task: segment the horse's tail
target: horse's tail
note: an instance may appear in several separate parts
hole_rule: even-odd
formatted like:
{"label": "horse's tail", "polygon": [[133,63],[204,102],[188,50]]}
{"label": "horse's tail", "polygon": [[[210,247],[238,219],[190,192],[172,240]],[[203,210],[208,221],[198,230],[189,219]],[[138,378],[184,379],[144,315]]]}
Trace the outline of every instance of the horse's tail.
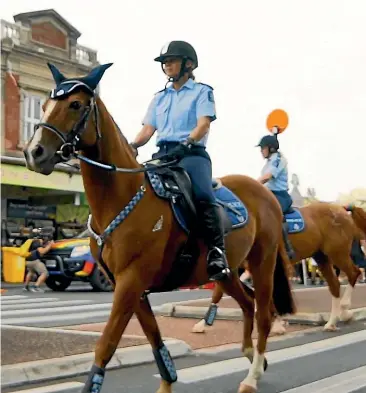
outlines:
{"label": "horse's tail", "polygon": [[350,212],[351,212],[352,218],[355,224],[361,231],[366,237],[366,213],[362,208],[354,206],[355,205],[347,205],[349,206],[345,206],[345,209]]}
{"label": "horse's tail", "polygon": [[291,289],[289,277],[290,275],[290,268],[291,264],[289,259],[286,253],[285,247],[282,237],[278,248],[279,249],[277,253],[275,270],[274,275],[273,300],[276,310],[279,315],[292,314],[296,313],[296,308]]}

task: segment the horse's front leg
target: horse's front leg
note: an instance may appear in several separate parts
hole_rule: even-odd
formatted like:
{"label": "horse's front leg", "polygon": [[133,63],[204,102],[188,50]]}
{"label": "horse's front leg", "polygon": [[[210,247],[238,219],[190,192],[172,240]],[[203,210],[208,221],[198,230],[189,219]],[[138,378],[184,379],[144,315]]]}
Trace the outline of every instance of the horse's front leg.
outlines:
{"label": "horse's front leg", "polygon": [[136,271],[130,266],[120,275],[116,279],[116,284],[115,288],[112,309],[108,321],[100,338],[96,346],[95,353],[95,359],[94,364],[91,369],[86,383],[81,393],[100,393],[104,379],[105,369],[114,354],[118,344],[125,329],[133,314],[135,308],[138,303],[140,294],[142,293],[142,288],[135,288],[139,280],[136,280]]}
{"label": "horse's front leg", "polygon": [[140,300],[139,308],[136,311],[136,315],[140,323],[142,328],[152,347],[154,356],[161,376],[161,383],[157,393],[172,393],[172,383],[176,382],[177,379],[177,375],[174,363],[167,348],[163,342],[157,322],[150,305],[147,295],[144,295]]}

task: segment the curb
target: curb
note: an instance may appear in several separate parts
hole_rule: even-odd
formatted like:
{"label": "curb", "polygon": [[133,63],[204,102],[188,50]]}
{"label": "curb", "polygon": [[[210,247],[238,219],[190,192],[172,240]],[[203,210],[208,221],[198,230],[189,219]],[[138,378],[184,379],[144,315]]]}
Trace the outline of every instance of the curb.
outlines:
{"label": "curb", "polygon": [[[202,319],[206,315],[208,307],[183,306],[175,303],[166,303],[154,312],[158,315],[180,318],[189,318]],[[299,313],[282,318],[292,324],[298,324],[319,326],[324,325],[330,316],[330,312],[320,312],[316,313]],[[242,311],[237,308],[220,308],[219,306],[216,319],[226,320],[241,321],[242,319]],[[366,320],[366,307],[351,309],[353,313],[353,321]]]}
{"label": "curb", "polygon": [[[88,373],[94,361],[94,352],[37,361],[20,363],[12,365],[3,365],[1,368],[1,388],[14,387],[20,385],[31,383],[42,382],[52,379],[64,377],[73,377]],[[106,368],[107,370],[132,366],[140,365],[153,362],[154,358],[150,344],[140,345],[140,346],[117,349],[114,355]],[[173,359],[194,353],[189,345],[183,341],[174,339],[168,339],[165,343]]]}

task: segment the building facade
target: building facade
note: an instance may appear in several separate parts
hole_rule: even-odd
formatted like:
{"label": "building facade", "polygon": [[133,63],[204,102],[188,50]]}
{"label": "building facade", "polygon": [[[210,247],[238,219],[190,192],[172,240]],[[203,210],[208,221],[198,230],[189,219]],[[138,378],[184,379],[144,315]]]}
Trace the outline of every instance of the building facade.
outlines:
{"label": "building facade", "polygon": [[22,150],[32,135],[35,124],[39,122],[43,114],[42,106],[54,84],[47,62],[55,64],[66,77],[85,75],[98,64],[96,51],[78,44],[81,33],[53,9],[18,14],[14,16],[14,23],[1,20],[1,176],[1,217],[12,223],[26,225],[28,220],[37,221],[36,225],[45,225],[51,221],[84,221],[88,209],[84,193],[83,183],[79,171],[63,164],[59,164],[51,175],[46,176],[26,170]]}

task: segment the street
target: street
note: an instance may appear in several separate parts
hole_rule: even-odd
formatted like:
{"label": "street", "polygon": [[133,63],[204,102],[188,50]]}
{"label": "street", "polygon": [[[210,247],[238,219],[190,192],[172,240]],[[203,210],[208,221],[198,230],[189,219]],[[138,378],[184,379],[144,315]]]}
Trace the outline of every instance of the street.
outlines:
{"label": "street", "polygon": [[[269,340],[267,358],[269,366],[260,383],[258,392],[269,393],[301,393],[310,392],[335,393],[366,392],[366,321],[354,321],[350,324],[341,326],[339,331],[331,333],[324,333],[322,326],[303,326],[288,332],[285,336],[273,337]],[[88,286],[73,285],[68,291],[58,293],[49,291],[42,294],[25,292],[19,287],[9,289],[1,297],[2,326],[9,326],[7,334],[14,334],[15,340],[40,349],[51,352],[51,358],[74,353],[71,349],[61,345],[62,355],[57,355],[58,339],[55,334],[64,336],[68,333],[44,332],[42,328],[57,327],[76,329],[80,326],[106,321],[110,311],[113,293],[98,293],[90,291]],[[174,392],[181,393],[195,392],[202,393],[234,393],[248,372],[249,362],[242,357],[238,336],[238,328],[243,329],[240,321],[218,321],[208,335],[194,335],[189,343],[195,351],[193,353],[174,360],[178,373],[178,381],[174,386]],[[151,363],[107,371],[102,393],[154,393],[159,387],[159,377],[156,365]],[[42,383],[22,384],[18,386],[2,388],[2,393],[79,393],[86,378],[84,374],[72,377],[52,379]],[[169,302],[208,298],[213,293],[209,290],[194,290],[150,295],[152,306],[158,306]],[[188,326],[192,327],[192,320],[179,318],[159,318],[164,332],[169,319],[176,328],[169,330],[171,337],[179,337],[179,331],[187,331],[182,337],[188,337]],[[81,346],[83,339],[86,343],[85,351],[93,352],[98,333],[80,336],[73,334],[70,338],[69,346]],[[25,354],[26,349],[13,340],[12,348],[26,358],[20,362],[37,360],[36,352]],[[294,289],[299,294],[313,294],[319,300],[319,295],[324,294],[327,288]],[[134,322],[126,333],[136,335],[126,340],[141,340],[141,333]],[[231,344],[221,345],[213,343],[217,338],[217,334],[232,336]],[[44,341],[41,334],[55,335],[53,341]],[[15,331],[17,325],[21,328],[34,327],[35,331]],[[4,336],[3,348],[9,348],[6,337],[12,336]],[[209,344],[194,343],[195,341],[209,340]],[[222,330],[222,326],[232,329],[231,333]],[[2,353],[5,362],[7,353]],[[95,328],[87,328],[91,333]],[[362,290],[362,284],[358,290]]]}
{"label": "street", "polygon": [[[267,357],[269,366],[259,385],[259,393],[278,393],[282,392],[291,393],[335,393],[366,392],[366,334],[364,322],[358,322],[343,328],[341,332],[331,333],[323,333],[320,328],[310,333],[296,335],[283,340],[270,342],[268,346],[269,351]],[[248,370],[249,362],[241,356],[239,349],[234,349],[215,352],[211,350],[199,351],[194,355],[175,360],[178,373],[178,382],[174,386],[174,392],[181,393],[236,393],[239,383],[245,376]],[[152,393],[157,390],[159,382],[155,363],[141,366],[131,367],[107,372],[102,393]],[[81,384],[85,382],[86,375],[78,377],[54,380],[46,383],[20,388],[2,389],[2,393],[21,392],[28,393],[27,389],[34,389],[32,393],[52,392],[51,387],[75,386],[73,388],[59,391],[64,393],[81,391]],[[68,385],[63,385],[67,382],[72,382]]]}

